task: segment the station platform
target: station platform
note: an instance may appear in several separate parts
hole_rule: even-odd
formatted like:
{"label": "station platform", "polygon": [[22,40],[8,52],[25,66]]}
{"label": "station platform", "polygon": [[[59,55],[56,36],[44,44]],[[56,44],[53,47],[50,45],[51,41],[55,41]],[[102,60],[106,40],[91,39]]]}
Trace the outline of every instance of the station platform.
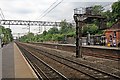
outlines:
{"label": "station platform", "polygon": [[0,48],[0,80],[2,79],[2,48]]}
{"label": "station platform", "polygon": [[35,79],[36,80],[37,78],[36,74],[34,72],[26,60],[23,56],[21,52],[18,48],[16,44],[15,43],[11,43],[7,45],[2,48],[2,79],[6,79],[7,78],[8,79],[10,78],[15,79],[19,79],[21,78],[24,79],[22,78],[27,79]]}

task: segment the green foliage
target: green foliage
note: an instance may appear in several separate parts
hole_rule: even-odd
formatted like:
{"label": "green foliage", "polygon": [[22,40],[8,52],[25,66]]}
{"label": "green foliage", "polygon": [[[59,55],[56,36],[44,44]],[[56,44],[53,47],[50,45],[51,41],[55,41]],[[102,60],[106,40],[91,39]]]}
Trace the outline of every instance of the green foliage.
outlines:
{"label": "green foliage", "polygon": [[104,9],[103,8],[101,5],[96,5],[94,6],[93,6],[92,10],[92,14],[99,15],[101,15]]}
{"label": "green foliage", "polygon": [[108,28],[112,26],[114,23],[115,22],[110,22],[112,21],[108,22],[107,23]]}
{"label": "green foliage", "polygon": [[2,41],[5,45],[6,44],[12,41],[13,39],[12,33],[11,29],[7,28],[5,28],[2,26],[0,26],[0,35],[3,34],[5,36],[2,37]]}
{"label": "green foliage", "polygon": [[[59,29],[55,27],[51,28],[47,31],[45,31],[41,34],[39,35],[35,35],[31,33],[27,34],[29,35],[22,36],[20,40],[24,42],[32,42],[32,41],[36,42],[51,41],[64,41],[66,36],[69,37],[75,37],[75,27],[74,29],[73,25],[67,23],[66,20],[62,20],[60,24],[60,29]],[[120,1],[113,3],[112,7],[112,11],[109,10],[105,11],[104,12],[104,8],[100,5],[97,5],[93,6],[92,10],[92,14],[99,15],[103,15],[101,16],[106,17],[107,21],[107,25],[108,27],[112,26],[112,25],[115,21],[116,18],[117,20],[120,16]],[[82,33],[83,35],[81,36],[85,36],[89,33],[88,32],[92,35],[97,34],[103,34],[103,31],[98,29],[98,26],[97,26],[99,23],[99,21],[94,19],[95,20],[90,21],[89,24],[88,24],[84,26],[83,25]]]}
{"label": "green foliage", "polygon": [[25,42],[30,42],[34,41],[34,34],[32,33],[28,33],[28,34],[21,37],[20,40],[20,41]]}
{"label": "green foliage", "polygon": [[62,34],[54,34],[52,37],[52,41],[60,41],[64,40],[64,35]]}
{"label": "green foliage", "polygon": [[60,30],[57,29],[59,28],[54,27],[49,29],[48,31],[44,31],[43,33],[39,35],[35,35],[35,37],[33,33],[30,33],[26,35],[21,37],[20,40],[20,41],[25,42],[32,42],[32,41],[36,42],[51,41],[63,41],[65,39],[65,35],[70,36],[75,36],[75,30],[72,25],[67,23],[66,20],[62,20],[64,21],[61,21],[60,26]]}
{"label": "green foliage", "polygon": [[118,2],[113,3],[112,8],[112,12],[114,20],[120,18],[120,1],[116,1]]}
{"label": "green foliage", "polygon": [[76,33],[75,34],[75,29],[74,31],[70,31],[67,35],[69,37],[75,37]]}
{"label": "green foliage", "polygon": [[[120,17],[120,0],[118,0],[118,1],[113,3],[112,6],[112,11],[109,10],[105,11],[104,10],[102,6],[101,5],[97,5],[93,6],[92,11],[93,14],[100,15],[104,16],[107,20],[107,27],[111,27],[112,25],[116,20],[117,19],[119,19]],[[96,20],[95,24],[98,23]]]}
{"label": "green foliage", "polygon": [[43,32],[43,36],[47,35],[47,31],[46,30]]}
{"label": "green foliage", "polygon": [[94,24],[88,24],[84,26],[83,27],[82,33],[84,37],[86,35],[89,33],[92,35],[96,34],[98,31],[98,27]]}
{"label": "green foliage", "polygon": [[60,25],[61,29],[60,27],[60,33],[63,34],[68,33],[75,30],[76,29],[74,29],[72,24],[69,24],[65,21],[67,20],[62,20],[64,21],[61,21]]}
{"label": "green foliage", "polygon": [[112,17],[112,12],[109,10],[105,11],[107,12],[102,13],[102,16],[106,17],[108,21],[111,21]]}
{"label": "green foliage", "polygon": [[59,32],[58,28],[54,27],[52,29],[51,27],[48,31],[48,34],[58,34]]}

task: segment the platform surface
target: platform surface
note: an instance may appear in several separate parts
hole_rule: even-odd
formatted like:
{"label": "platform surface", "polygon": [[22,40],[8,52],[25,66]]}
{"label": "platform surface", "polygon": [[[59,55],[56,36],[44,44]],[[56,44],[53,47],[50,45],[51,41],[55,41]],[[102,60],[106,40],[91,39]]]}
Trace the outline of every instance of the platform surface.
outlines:
{"label": "platform surface", "polygon": [[2,79],[2,48],[0,48],[0,80]]}
{"label": "platform surface", "polygon": [[18,48],[15,43],[11,43],[3,47],[2,54],[2,78],[37,78],[34,72],[27,62],[23,56],[21,52]]}

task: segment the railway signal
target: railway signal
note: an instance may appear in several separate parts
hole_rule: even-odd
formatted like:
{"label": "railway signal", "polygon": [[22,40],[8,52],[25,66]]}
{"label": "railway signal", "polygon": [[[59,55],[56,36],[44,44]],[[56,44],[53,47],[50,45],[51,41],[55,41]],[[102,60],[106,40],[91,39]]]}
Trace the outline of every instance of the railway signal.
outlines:
{"label": "railway signal", "polygon": [[82,32],[81,32],[83,21],[85,18],[83,18],[85,17],[81,18],[81,14],[80,16],[77,10],[78,9],[74,9],[74,16],[73,16],[76,23],[76,58],[78,58],[78,57],[82,58],[82,51],[81,53],[82,45],[82,37],[81,39],[82,35]]}
{"label": "railway signal", "polygon": [[88,23],[93,23],[91,22],[95,20],[94,19],[98,20],[99,22],[98,27],[99,25],[99,29],[106,29],[106,18],[102,17],[101,15],[97,15],[92,13],[92,7],[86,7],[88,8],[84,8],[76,9],[78,8],[74,9],[74,16],[73,16],[76,23],[76,55],[77,59],[78,57],[82,58],[82,51],[81,53],[82,47],[82,37],[81,39],[82,35],[82,32],[81,32],[83,24]]}

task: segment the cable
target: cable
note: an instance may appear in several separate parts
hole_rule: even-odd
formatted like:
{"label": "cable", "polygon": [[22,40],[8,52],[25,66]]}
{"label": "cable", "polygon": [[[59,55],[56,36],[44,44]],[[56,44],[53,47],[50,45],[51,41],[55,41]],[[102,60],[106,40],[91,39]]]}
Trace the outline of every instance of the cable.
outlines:
{"label": "cable", "polygon": [[113,4],[111,3],[108,4],[103,6],[104,9],[106,7]]}
{"label": "cable", "polygon": [[45,13],[56,3],[57,3],[58,0],[57,0],[49,6],[41,15],[41,16],[45,14],[43,13]]}
{"label": "cable", "polygon": [[62,0],[52,8],[46,13],[41,17],[39,18],[42,19],[44,17],[55,8],[61,3],[62,3],[63,0]]}
{"label": "cable", "polygon": [[[106,7],[113,4],[111,2],[110,4],[103,6],[104,9]],[[112,8],[110,7],[105,10],[110,10]]]}
{"label": "cable", "polygon": [[0,9],[1,13],[1,17],[4,21],[5,19],[5,17],[3,13],[1,7]]}
{"label": "cable", "polygon": [[1,13],[0,12],[0,16],[2,20],[4,19]]}
{"label": "cable", "polygon": [[3,21],[3,18],[1,14],[0,15],[0,16]]}

